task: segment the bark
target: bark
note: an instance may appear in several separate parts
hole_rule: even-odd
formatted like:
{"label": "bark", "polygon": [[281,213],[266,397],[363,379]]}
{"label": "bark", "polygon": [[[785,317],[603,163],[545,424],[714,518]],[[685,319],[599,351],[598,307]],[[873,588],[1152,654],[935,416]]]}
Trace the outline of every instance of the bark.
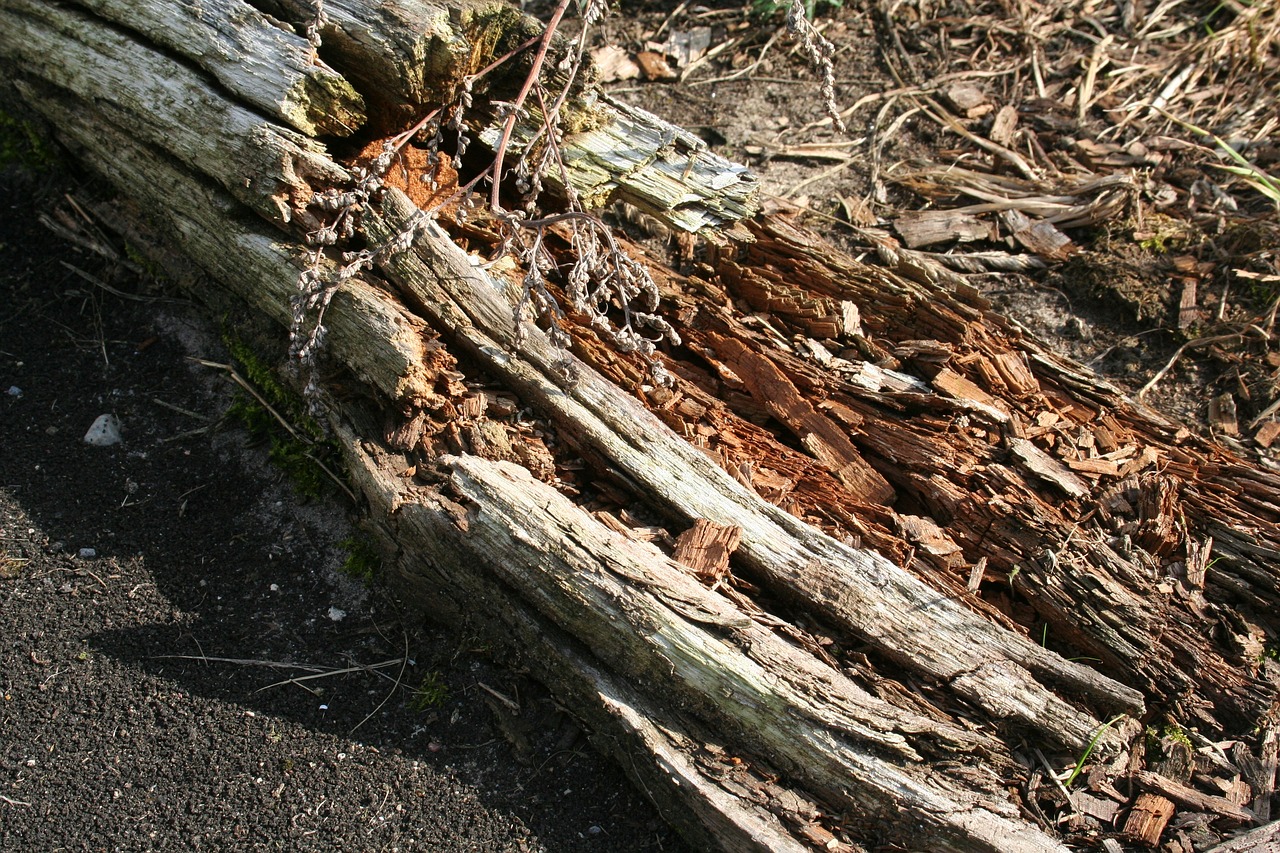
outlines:
{"label": "bark", "polygon": [[[326,358],[369,390],[328,398],[328,416],[370,520],[386,541],[393,578],[440,617],[474,624],[529,663],[697,845],[732,850],[844,849],[871,837],[926,849],[1020,851],[1065,849],[1048,829],[1030,821],[1007,789],[1028,777],[1019,756],[1022,737],[1073,760],[1088,748],[1107,758],[1130,743],[1149,704],[1227,740],[1260,725],[1275,696],[1260,659],[1278,604],[1274,559],[1280,552],[1280,478],[1188,433],[1038,345],[955,276],[869,232],[882,263],[858,263],[782,217],[754,216],[754,177],[653,116],[606,101],[586,85],[567,105],[564,186],[599,204],[623,199],[709,245],[708,262],[684,276],[643,255],[683,344],[661,356],[675,384],[649,385],[641,362],[603,345],[577,317],[569,353],[533,324],[516,325],[521,279],[459,246],[493,239],[485,224],[421,218],[422,183],[399,178],[361,212],[359,235],[372,246],[405,243],[340,285],[324,316]],[[232,294],[286,329],[306,313],[296,294],[304,268],[335,276],[339,260],[304,243],[326,223],[315,194],[353,186],[359,156],[335,157],[336,138],[356,133],[366,151],[457,95],[466,78],[539,30],[516,12],[493,4],[325,2],[322,20],[308,2],[182,4],[0,0],[0,61],[17,102],[43,117],[73,156],[116,188],[121,221],[147,222],[202,272],[192,290]],[[491,106],[528,68],[526,56],[476,89],[472,131],[482,144],[497,145]],[[1247,823],[1249,810],[1160,785],[1154,774],[1136,780],[1161,794]],[[663,519],[666,553],[624,517],[632,505]],[[567,260],[570,245],[552,226],[547,246]],[[534,137],[533,122],[516,131],[513,157]],[[510,416],[525,406],[537,413],[538,430]],[[319,23],[319,51],[296,32]],[[424,155],[405,149],[405,171]]]}

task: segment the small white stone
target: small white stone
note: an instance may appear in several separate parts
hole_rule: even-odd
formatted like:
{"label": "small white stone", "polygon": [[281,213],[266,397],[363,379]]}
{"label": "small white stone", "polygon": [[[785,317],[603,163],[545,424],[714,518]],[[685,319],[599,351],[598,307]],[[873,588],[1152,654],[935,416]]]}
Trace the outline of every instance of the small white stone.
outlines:
{"label": "small white stone", "polygon": [[346,611],[336,607],[330,607],[328,613],[328,618],[335,622],[340,621],[346,617],[347,615]]}
{"label": "small white stone", "polygon": [[7,392],[9,396],[16,397],[21,397],[23,393],[22,389],[17,386],[10,386]]}
{"label": "small white stone", "polygon": [[104,447],[114,445],[121,441],[121,427],[119,421],[113,414],[102,414],[95,420],[84,437],[85,443],[95,446]]}
{"label": "small white stone", "polygon": [[96,558],[97,554],[96,549],[90,547],[80,548],[77,555],[82,559],[91,559]]}

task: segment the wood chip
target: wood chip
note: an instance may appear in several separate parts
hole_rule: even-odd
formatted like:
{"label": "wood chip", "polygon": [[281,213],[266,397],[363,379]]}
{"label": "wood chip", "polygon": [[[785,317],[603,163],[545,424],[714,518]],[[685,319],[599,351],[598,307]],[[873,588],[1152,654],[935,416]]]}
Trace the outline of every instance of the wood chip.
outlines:
{"label": "wood chip", "polygon": [[1077,247],[1071,239],[1046,220],[1033,220],[1018,210],[1001,211],[1000,218],[1016,241],[1032,252],[1048,260],[1057,261],[1064,260],[1076,251]]}
{"label": "wood chip", "polygon": [[1239,430],[1237,418],[1237,406],[1233,395],[1229,392],[1225,392],[1211,399],[1209,407],[1209,422],[1215,429],[1229,436],[1239,436]]}
{"label": "wood chip", "polygon": [[1123,832],[1129,838],[1150,847],[1156,847],[1165,828],[1175,811],[1175,803],[1164,797],[1149,793],[1142,793],[1137,797],[1126,821]]}
{"label": "wood chip", "polygon": [[1119,465],[1113,461],[1096,458],[1076,460],[1066,460],[1067,466],[1075,471],[1092,477],[1109,476],[1119,476]]}
{"label": "wood chip", "polygon": [[670,65],[663,54],[652,51],[642,51],[635,55],[642,75],[645,80],[653,82],[670,82],[678,79],[678,74]]}
{"label": "wood chip", "polygon": [[1153,474],[1142,477],[1140,491],[1137,505],[1139,521],[1134,541],[1151,555],[1162,557],[1174,552],[1180,541],[1179,522],[1181,515],[1179,493],[1174,481],[1168,476]]}
{"label": "wood chip", "polygon": [[1159,452],[1155,447],[1148,446],[1143,448],[1142,452],[1136,457],[1125,463],[1121,468],[1119,474],[1120,478],[1127,478],[1144,470],[1159,460]]}
{"label": "wood chip", "polygon": [[943,96],[958,112],[967,114],[976,108],[987,104],[988,100],[987,96],[979,87],[969,82],[959,82],[947,87],[943,92]]}
{"label": "wood chip", "polygon": [[1082,813],[1096,819],[1105,824],[1113,824],[1121,805],[1110,800],[1092,796],[1082,791],[1077,790],[1071,792],[1070,799],[1075,808]]}
{"label": "wood chip", "polygon": [[1280,421],[1268,420],[1260,426],[1255,434],[1255,440],[1260,447],[1269,448],[1280,434]]}
{"label": "wood chip", "polygon": [[883,476],[866,462],[846,432],[812,406],[795,385],[774,362],[765,356],[753,351],[737,339],[717,337],[715,347],[747,387],[753,399],[796,436],[804,447],[836,476],[859,499],[875,504],[891,504],[895,495],[893,488]]}
{"label": "wood chip", "polygon": [[988,137],[994,142],[1000,145],[1009,146],[1013,139],[1019,116],[1016,108],[1007,105],[1000,108],[996,114]]}
{"label": "wood chip", "polygon": [[1197,279],[1192,277],[1181,278],[1182,287],[1180,297],[1177,325],[1180,330],[1185,330],[1197,324],[1201,320],[1200,312],[1197,306]]}
{"label": "wood chip", "polygon": [[896,517],[900,532],[911,542],[927,553],[942,557],[953,557],[960,554],[957,563],[962,565],[962,550],[958,544],[931,519],[921,516],[903,514]]}
{"label": "wood chip", "polygon": [[968,591],[975,594],[979,589],[984,576],[988,560],[986,556],[979,558],[971,568],[967,584]]}
{"label": "wood chip", "polygon": [[1041,478],[1055,485],[1072,498],[1080,498],[1090,494],[1090,487],[1058,460],[1050,456],[1026,439],[1014,438],[1009,441],[1009,448],[1023,463],[1031,471]]}
{"label": "wood chip", "polygon": [[1186,544],[1187,555],[1185,562],[1187,584],[1198,589],[1203,589],[1208,565],[1213,544],[1213,537],[1206,537],[1203,541],[1199,542],[1189,539]]}
{"label": "wood chip", "polygon": [[1139,771],[1135,777],[1139,785],[1159,795],[1161,799],[1172,800],[1194,810],[1212,812],[1225,819],[1242,823],[1252,823],[1256,821],[1254,813],[1234,803],[1224,797],[1205,794],[1152,771]]}
{"label": "wood chip", "polygon": [[989,394],[972,381],[949,368],[944,368],[935,375],[932,383],[935,389],[945,395],[954,399],[968,401],[986,413],[998,423],[1008,422],[1010,415],[1007,403]]}
{"label": "wood chip", "polygon": [[719,580],[728,574],[731,555],[740,544],[742,529],[738,526],[716,524],[705,519],[697,519],[692,526],[678,536],[672,558],[677,562],[691,569],[703,580]]}
{"label": "wood chip", "polygon": [[939,243],[958,242],[968,242],[993,239],[992,224],[975,215],[955,211],[932,210],[907,213],[894,221],[894,226],[908,247],[914,249]]}

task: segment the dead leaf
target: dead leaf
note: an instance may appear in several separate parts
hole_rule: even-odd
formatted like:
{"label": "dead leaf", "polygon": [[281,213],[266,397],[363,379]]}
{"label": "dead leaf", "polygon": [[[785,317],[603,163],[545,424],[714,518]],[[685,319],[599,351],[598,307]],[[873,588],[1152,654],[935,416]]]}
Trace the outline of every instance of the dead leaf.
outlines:
{"label": "dead leaf", "polygon": [[599,82],[604,83],[636,79],[641,73],[641,69],[625,50],[613,45],[608,45],[592,51],[592,59],[600,74]]}
{"label": "dead leaf", "polygon": [[665,55],[651,51],[642,51],[636,55],[636,59],[639,64],[640,70],[645,80],[656,82],[671,82],[678,78],[676,71],[670,66]]}

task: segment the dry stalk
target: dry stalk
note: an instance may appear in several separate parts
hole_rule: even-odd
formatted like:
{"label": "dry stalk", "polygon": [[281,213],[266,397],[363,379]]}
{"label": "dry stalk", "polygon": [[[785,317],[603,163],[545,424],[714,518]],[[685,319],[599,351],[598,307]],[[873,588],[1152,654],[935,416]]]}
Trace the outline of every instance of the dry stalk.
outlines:
{"label": "dry stalk", "polygon": [[821,93],[827,113],[837,131],[842,134],[846,132],[846,127],[835,99],[835,81],[833,59],[835,51],[834,45],[820,33],[806,15],[805,3],[801,0],[792,0],[787,13],[787,28],[792,37],[798,39],[805,52],[810,65],[820,76]]}

